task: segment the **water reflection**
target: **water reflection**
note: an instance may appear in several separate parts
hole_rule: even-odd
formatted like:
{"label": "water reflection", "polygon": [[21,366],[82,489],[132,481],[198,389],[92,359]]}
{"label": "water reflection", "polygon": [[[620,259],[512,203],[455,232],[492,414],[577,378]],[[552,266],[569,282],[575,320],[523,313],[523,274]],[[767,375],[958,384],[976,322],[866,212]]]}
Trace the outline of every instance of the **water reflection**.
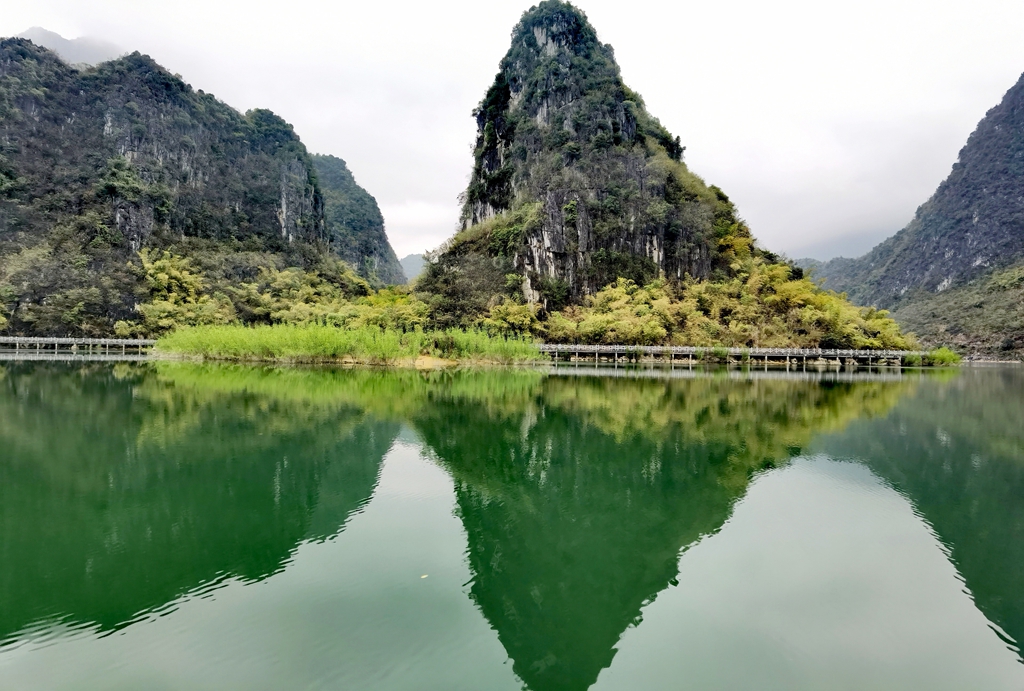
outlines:
{"label": "water reflection", "polygon": [[1015,639],[1024,634],[1021,605],[1024,486],[1020,421],[1024,416],[1019,373],[879,380],[818,381],[777,376],[709,376],[668,380],[551,375],[531,370],[432,373],[206,366],[167,363],[69,368],[27,363],[0,369],[0,637],[15,640],[31,625],[56,618],[111,631],[217,578],[261,580],[282,569],[301,542],[335,536],[374,492],[382,461],[402,425],[412,427],[426,454],[451,477],[457,514],[465,530],[469,596],[494,630],[521,681],[532,690],[589,688],[612,662],[622,635],[679,575],[679,554],[722,528],[753,478],[809,449],[859,461],[903,492],[943,539],[983,612]]}
{"label": "water reflection", "polygon": [[159,377],[152,369],[103,365],[70,371],[42,364],[8,367],[0,383],[0,526],[0,641],[38,620],[56,619],[106,629],[122,626],[140,613],[157,608],[201,584],[227,576],[259,581],[278,570],[301,539],[330,537],[372,493],[381,458],[399,429],[395,422],[366,421],[357,409],[326,409],[245,392],[210,392]]}
{"label": "water reflection", "polygon": [[476,577],[470,591],[513,660],[516,673],[532,689],[587,689],[611,662],[618,639],[628,626],[640,623],[642,608],[675,579],[680,550],[720,528],[755,471],[783,463],[819,430],[835,428],[860,415],[884,412],[895,403],[902,389],[884,384],[813,386],[791,381],[710,379],[664,382],[548,377],[520,407],[488,409],[457,395],[439,398],[412,418],[418,431],[456,481],[459,514],[467,531],[470,565]]}
{"label": "water reflection", "polygon": [[1024,369],[1020,368],[978,369],[949,381],[925,380],[885,418],[856,423],[843,433],[823,438],[816,446],[834,456],[854,459],[867,464],[873,471],[905,495],[949,549],[951,557],[981,611],[998,627],[997,632],[1013,641],[1024,641],[1024,556]]}

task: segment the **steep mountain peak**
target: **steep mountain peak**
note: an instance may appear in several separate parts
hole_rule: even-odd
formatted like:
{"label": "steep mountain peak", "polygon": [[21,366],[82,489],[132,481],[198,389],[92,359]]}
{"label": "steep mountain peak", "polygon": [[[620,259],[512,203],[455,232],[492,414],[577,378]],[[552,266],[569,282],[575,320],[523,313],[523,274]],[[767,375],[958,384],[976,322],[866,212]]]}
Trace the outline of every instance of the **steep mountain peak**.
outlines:
{"label": "steep mountain peak", "polygon": [[[450,241],[432,265],[424,284],[439,290],[444,272],[466,273],[468,265],[493,268],[472,272],[474,283],[499,292],[511,292],[550,308],[590,295],[621,276],[643,283],[660,275],[675,280],[708,278],[716,271],[727,273],[736,256],[754,251],[752,238],[726,195],[691,173],[682,161],[683,147],[646,109],[642,99],[624,84],[611,47],[602,43],[584,14],[568,2],[546,0],[525,13],[512,33],[511,44],[492,84],[474,113],[478,129],[471,180],[463,196],[462,232]],[[513,274],[522,279],[513,290]]]}

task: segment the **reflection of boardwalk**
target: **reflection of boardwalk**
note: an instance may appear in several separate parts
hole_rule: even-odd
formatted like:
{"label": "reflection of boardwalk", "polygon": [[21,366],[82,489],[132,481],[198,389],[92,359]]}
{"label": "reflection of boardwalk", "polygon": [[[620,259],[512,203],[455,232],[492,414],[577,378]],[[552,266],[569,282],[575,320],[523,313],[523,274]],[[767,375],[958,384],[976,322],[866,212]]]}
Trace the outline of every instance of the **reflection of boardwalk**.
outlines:
{"label": "reflection of boardwalk", "polygon": [[570,364],[544,366],[542,372],[564,376],[640,378],[655,379],[673,378],[677,379],[724,378],[734,380],[762,379],[825,382],[893,382],[904,381],[909,375],[904,375],[899,368],[886,368],[881,371],[822,369],[808,367],[806,371],[795,367],[780,370],[776,365],[771,370],[751,367],[710,369],[701,365],[691,367],[677,363],[673,369],[663,364],[657,367],[649,366],[633,366],[586,365],[576,362]]}
{"label": "reflection of boardwalk", "polygon": [[76,352],[65,351],[55,352],[51,351],[37,353],[33,351],[27,351],[23,350],[19,352],[0,350],[0,361],[33,362],[55,362],[70,363],[93,362],[138,362],[149,361],[150,357],[146,354],[130,353],[123,355],[118,351],[109,355],[101,354],[92,354],[80,351]]}

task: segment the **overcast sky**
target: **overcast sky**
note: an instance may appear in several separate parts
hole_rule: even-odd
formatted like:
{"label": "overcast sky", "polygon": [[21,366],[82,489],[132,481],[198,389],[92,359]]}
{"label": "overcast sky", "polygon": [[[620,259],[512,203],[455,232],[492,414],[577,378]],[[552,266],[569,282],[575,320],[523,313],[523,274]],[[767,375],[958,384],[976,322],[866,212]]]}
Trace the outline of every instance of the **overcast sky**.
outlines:
{"label": "overcast sky", "polygon": [[[650,111],[683,140],[690,168],[731,195],[763,246],[796,257],[856,256],[905,225],[948,172],[967,136],[1024,70],[1024,4],[1021,0],[830,2],[580,0],[602,41],[613,45],[626,83],[642,94]],[[0,35],[13,35],[39,25],[68,37],[91,36],[149,54],[171,71],[240,110],[268,107],[290,121],[311,151],[341,156],[381,206],[390,238],[399,256],[435,247],[453,232],[458,218],[458,195],[468,183],[474,128],[471,112],[493,79],[513,26],[529,3],[500,0],[417,2],[258,2],[102,0],[35,0],[5,5],[0,17]]]}

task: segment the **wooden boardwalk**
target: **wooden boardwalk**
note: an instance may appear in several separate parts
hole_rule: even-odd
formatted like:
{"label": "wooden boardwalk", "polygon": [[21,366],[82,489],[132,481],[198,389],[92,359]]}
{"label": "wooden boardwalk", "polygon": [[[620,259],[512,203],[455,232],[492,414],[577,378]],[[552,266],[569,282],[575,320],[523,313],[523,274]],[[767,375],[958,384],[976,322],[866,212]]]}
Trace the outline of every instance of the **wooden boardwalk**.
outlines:
{"label": "wooden boardwalk", "polygon": [[725,362],[759,364],[814,365],[901,365],[904,358],[909,355],[925,355],[920,351],[778,348],[704,348],[688,346],[641,346],[544,344],[539,346],[541,352],[550,354],[555,362],[563,360],[573,362],[655,362],[693,364],[704,362]]}
{"label": "wooden boardwalk", "polygon": [[59,353],[105,355],[124,355],[133,354],[137,355],[145,353],[155,344],[155,340],[145,339],[104,339],[82,338],[40,337],[10,337],[0,336],[0,351],[29,354],[55,354]]}
{"label": "wooden boardwalk", "polygon": [[[637,363],[694,364],[706,362],[789,365],[837,365],[900,366],[907,355],[925,355],[919,351],[774,348],[703,348],[687,346],[640,346],[540,344],[539,351],[550,355],[556,364],[561,361],[601,363]],[[21,354],[120,355],[142,355],[148,353],[157,341],[149,339],[115,339],[40,337],[16,337],[0,336],[0,352],[12,352]]]}

